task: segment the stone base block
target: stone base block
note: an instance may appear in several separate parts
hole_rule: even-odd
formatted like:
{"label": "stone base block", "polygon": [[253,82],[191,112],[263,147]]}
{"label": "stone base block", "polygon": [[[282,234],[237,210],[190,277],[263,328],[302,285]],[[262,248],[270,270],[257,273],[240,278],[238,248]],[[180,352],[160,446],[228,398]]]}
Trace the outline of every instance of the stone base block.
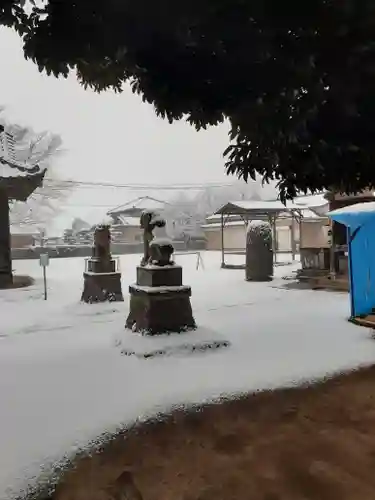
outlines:
{"label": "stone base block", "polygon": [[116,261],[112,259],[106,260],[105,260],[93,258],[87,260],[87,272],[92,273],[112,273],[116,272]]}
{"label": "stone base block", "polygon": [[192,313],[192,309],[190,301],[191,292],[191,288],[187,286],[153,287],[133,285],[129,287],[130,299],[130,311],[126,323],[127,328],[150,335],[157,335],[170,332],[183,332],[197,327]]}
{"label": "stone base block", "polygon": [[182,267],[177,265],[160,266],[150,265],[145,267],[139,266],[137,268],[137,285],[142,286],[154,287],[167,286],[182,286]]}
{"label": "stone base block", "polygon": [[247,248],[246,255],[246,265],[245,270],[246,276],[246,280],[249,281],[261,282],[266,281],[272,281],[274,273],[274,261],[273,252],[266,249],[257,249]]}
{"label": "stone base block", "polygon": [[84,278],[84,289],[82,294],[81,301],[88,303],[107,302],[105,301],[113,302],[124,301],[121,283],[121,273],[117,272],[105,273],[94,273],[86,272],[83,274]]}
{"label": "stone base block", "polygon": [[273,276],[261,275],[252,274],[251,276],[246,275],[246,281],[261,282],[268,282],[273,281]]}

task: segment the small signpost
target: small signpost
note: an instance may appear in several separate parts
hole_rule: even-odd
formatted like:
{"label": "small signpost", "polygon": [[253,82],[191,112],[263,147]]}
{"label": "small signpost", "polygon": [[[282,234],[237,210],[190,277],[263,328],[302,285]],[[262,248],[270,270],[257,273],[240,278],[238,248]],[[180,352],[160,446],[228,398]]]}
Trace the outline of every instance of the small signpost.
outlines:
{"label": "small signpost", "polygon": [[44,293],[44,300],[47,300],[47,287],[46,268],[48,267],[49,263],[49,255],[46,253],[40,254],[40,258],[39,256],[40,262],[40,266],[42,267],[43,273]]}

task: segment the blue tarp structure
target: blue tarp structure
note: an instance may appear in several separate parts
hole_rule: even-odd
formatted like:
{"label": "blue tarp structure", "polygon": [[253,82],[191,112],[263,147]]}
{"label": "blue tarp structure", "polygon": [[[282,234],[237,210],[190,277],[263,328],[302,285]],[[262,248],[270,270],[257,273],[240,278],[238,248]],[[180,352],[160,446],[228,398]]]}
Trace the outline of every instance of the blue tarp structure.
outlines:
{"label": "blue tarp structure", "polygon": [[375,306],[375,202],[370,202],[366,203],[360,203],[330,212],[328,216],[334,221],[347,226],[348,256],[349,274],[351,305],[351,316],[354,317],[370,314]]}

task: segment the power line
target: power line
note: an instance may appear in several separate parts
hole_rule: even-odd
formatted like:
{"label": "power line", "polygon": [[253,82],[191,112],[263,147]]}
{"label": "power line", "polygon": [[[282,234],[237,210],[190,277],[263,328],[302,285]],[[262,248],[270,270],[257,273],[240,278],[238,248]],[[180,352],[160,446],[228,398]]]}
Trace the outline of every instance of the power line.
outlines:
{"label": "power line", "polygon": [[53,184],[56,184],[56,189],[60,188],[64,190],[64,184],[69,185],[69,187],[89,187],[98,188],[96,187],[137,190],[166,190],[164,191],[173,190],[199,190],[207,188],[221,188],[233,186],[233,183],[214,183],[192,184],[187,183],[183,184],[120,184],[107,182],[85,181],[62,180],[58,180],[47,178],[45,180],[52,183],[51,189],[53,189]]}
{"label": "power line", "polygon": [[101,205],[95,204],[89,204],[91,203],[85,204],[75,204],[63,203],[59,203],[59,207],[68,207],[87,208],[101,208],[108,209],[113,208],[113,204],[110,205],[106,204]]}

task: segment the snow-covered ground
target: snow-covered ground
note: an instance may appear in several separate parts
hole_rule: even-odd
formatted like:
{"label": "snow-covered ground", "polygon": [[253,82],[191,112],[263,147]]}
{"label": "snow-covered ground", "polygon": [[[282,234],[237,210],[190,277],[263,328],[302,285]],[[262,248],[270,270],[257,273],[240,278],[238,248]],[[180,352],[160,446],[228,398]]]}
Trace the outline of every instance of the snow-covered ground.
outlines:
{"label": "snow-covered ground", "polygon": [[[0,498],[5,500],[7,488],[16,489],[38,475],[50,463],[104,432],[111,432],[130,421],[158,412],[175,404],[201,402],[221,395],[286,384],[375,361],[375,345],[365,330],[346,322],[349,307],[347,295],[285,288],[287,282],[280,277],[292,274],[295,265],[277,267],[275,280],[271,283],[249,283],[244,281],[244,271],[220,270],[220,255],[216,253],[203,253],[205,269],[195,269],[196,259],[194,255],[177,256],[177,261],[184,267],[184,283],[192,286],[192,302],[195,318],[200,327],[217,332],[231,341],[231,347],[210,353],[144,360],[123,356],[114,341],[123,334],[129,303],[86,305],[79,302],[82,286],[83,259],[52,260],[48,269],[49,298],[46,303],[43,299],[41,272],[38,261],[16,261],[14,265],[18,273],[30,274],[38,278],[36,285],[29,289],[0,292],[1,327],[0,331]],[[140,256],[122,256],[121,261],[124,294],[127,300],[127,287],[134,279]]]}

